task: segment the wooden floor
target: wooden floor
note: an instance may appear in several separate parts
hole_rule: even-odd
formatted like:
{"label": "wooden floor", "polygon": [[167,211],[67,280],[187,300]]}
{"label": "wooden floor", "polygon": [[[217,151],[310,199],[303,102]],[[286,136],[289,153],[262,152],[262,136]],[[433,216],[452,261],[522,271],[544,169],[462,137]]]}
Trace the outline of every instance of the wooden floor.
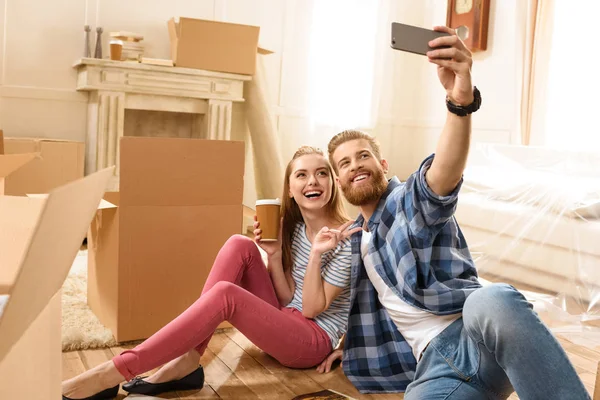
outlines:
{"label": "wooden floor", "polygon": [[[200,391],[181,392],[160,396],[165,399],[267,399],[280,400],[291,399],[295,396],[328,388],[345,393],[357,399],[402,399],[403,395],[360,395],[343,374],[340,367],[327,374],[318,374],[314,369],[306,370],[295,370],[286,368],[261,351],[236,330],[230,329],[214,335],[201,362],[205,369],[206,381],[205,387]],[[89,350],[63,353],[63,378],[68,379],[111,358],[128,347],[116,347],[111,349]],[[559,339],[569,356],[589,392],[593,393],[597,366],[600,361],[600,347],[593,350]],[[126,392],[121,391],[118,399],[125,399]],[[510,399],[519,399],[515,394]],[[130,396],[126,399],[132,399],[137,397]],[[150,398],[139,396],[138,398]]]}
{"label": "wooden floor", "polygon": [[[400,394],[361,395],[345,377],[340,367],[327,374],[318,374],[315,369],[297,370],[284,367],[256,347],[239,332],[234,329],[229,329],[214,335],[201,361],[205,372],[205,385],[202,390],[161,395],[159,399],[210,399],[255,400],[259,399],[288,400],[298,395],[328,389],[336,390],[357,399],[399,400],[404,396]],[[589,392],[593,393],[598,363],[600,362],[600,342],[580,346],[559,337],[559,341],[566,351]],[[63,353],[63,379],[68,379],[110,359],[115,355],[132,346],[107,349],[76,351]],[[521,290],[540,291],[517,282],[504,281],[511,284]],[[145,396],[128,396],[127,399],[142,398],[147,400],[153,398]],[[126,392],[121,390],[117,399],[121,400],[126,397]],[[252,217],[248,217],[245,223],[249,226]],[[490,276],[483,276],[492,281],[497,280]],[[514,394],[509,399],[518,399],[518,395]],[[245,214],[252,215],[245,210]]]}

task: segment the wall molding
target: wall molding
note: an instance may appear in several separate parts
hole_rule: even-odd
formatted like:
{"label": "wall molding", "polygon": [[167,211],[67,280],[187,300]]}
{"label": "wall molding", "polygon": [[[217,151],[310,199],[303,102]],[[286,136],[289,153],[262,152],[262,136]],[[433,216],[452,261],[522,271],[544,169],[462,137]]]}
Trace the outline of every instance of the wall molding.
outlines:
{"label": "wall molding", "polygon": [[0,86],[0,98],[15,98],[41,100],[62,101],[80,103],[88,103],[88,94],[86,93],[78,92],[74,90],[25,86],[7,85],[5,86]]}

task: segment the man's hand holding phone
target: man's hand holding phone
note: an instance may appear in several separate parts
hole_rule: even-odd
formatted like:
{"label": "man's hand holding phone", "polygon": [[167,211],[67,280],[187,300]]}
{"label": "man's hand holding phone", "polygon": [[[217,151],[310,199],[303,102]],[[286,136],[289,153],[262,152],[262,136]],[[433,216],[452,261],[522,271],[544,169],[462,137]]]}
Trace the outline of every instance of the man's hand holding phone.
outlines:
{"label": "man's hand holding phone", "polygon": [[472,55],[453,29],[443,26],[437,26],[432,30],[394,22],[392,24],[391,47],[398,50],[427,56],[429,62],[437,65],[438,76],[451,102],[457,105],[464,106],[471,104],[474,98],[471,77]]}
{"label": "man's hand holding phone", "polygon": [[439,79],[446,91],[451,102],[457,105],[466,106],[472,103],[474,99],[473,88],[471,78],[472,54],[462,41],[457,35],[454,29],[443,26],[435,26],[434,31],[448,33],[448,36],[444,36],[433,39],[427,44],[434,49],[429,51],[426,54],[430,62],[438,66],[437,70]]}

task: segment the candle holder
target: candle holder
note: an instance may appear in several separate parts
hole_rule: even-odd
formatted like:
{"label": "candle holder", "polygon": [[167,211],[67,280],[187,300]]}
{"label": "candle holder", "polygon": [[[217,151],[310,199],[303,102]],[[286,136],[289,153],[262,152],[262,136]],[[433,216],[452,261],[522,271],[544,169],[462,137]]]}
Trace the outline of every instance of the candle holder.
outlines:
{"label": "candle holder", "polygon": [[90,58],[91,56],[90,41],[90,35],[91,29],[89,25],[84,25],[84,48],[83,57],[86,58]]}
{"label": "candle holder", "polygon": [[100,59],[102,59],[102,41],[101,36],[103,32],[103,28],[101,27],[97,27],[96,30],[97,33],[96,38],[95,54],[94,57]]}

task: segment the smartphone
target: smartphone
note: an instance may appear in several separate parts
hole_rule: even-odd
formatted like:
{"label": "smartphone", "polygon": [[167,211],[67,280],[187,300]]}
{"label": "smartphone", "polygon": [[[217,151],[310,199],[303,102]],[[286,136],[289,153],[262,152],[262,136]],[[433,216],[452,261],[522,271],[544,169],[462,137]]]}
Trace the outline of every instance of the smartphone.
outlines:
{"label": "smartphone", "polygon": [[[449,34],[445,32],[441,32],[414,26],[393,22],[391,32],[391,47],[397,50],[404,51],[416,54],[425,55],[429,51],[434,50],[428,44],[428,42],[436,38],[444,36],[449,36]],[[450,46],[441,46],[440,48],[446,48]]]}

